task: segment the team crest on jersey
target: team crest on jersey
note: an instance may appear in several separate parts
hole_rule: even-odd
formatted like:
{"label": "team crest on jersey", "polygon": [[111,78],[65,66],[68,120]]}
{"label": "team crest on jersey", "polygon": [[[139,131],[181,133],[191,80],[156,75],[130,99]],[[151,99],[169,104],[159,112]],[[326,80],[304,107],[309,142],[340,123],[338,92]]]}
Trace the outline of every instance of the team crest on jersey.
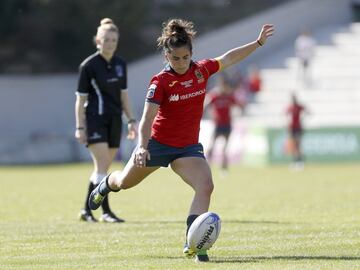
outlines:
{"label": "team crest on jersey", "polygon": [[155,84],[151,84],[148,90],[147,97],[148,98],[150,99],[154,97],[155,91],[157,87],[157,85]]}
{"label": "team crest on jersey", "polygon": [[203,75],[199,69],[196,69],[195,71],[195,75],[198,81],[198,83],[203,83],[204,81],[205,80]]}
{"label": "team crest on jersey", "polygon": [[123,77],[123,72],[124,74],[123,67],[120,65],[116,65],[115,68],[116,73],[118,77]]}

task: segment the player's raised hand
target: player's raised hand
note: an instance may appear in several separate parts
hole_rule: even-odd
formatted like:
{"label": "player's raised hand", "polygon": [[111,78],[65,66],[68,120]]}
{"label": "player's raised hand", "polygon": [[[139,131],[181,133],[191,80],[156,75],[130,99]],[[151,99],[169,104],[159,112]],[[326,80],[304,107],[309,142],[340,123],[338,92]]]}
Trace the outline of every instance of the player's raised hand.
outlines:
{"label": "player's raised hand", "polygon": [[266,42],[268,38],[268,37],[272,36],[275,30],[274,27],[274,25],[270,24],[264,24],[262,28],[257,40],[260,45],[264,45]]}

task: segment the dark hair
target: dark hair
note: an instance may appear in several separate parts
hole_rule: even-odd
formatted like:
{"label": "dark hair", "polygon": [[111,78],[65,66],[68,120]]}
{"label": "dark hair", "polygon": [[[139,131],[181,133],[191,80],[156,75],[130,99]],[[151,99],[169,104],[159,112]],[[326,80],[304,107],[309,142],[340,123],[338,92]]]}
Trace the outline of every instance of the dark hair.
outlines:
{"label": "dark hair", "polygon": [[171,19],[168,21],[163,23],[162,35],[157,39],[158,47],[166,51],[170,51],[175,48],[179,48],[185,46],[189,48],[190,52],[192,52],[192,40],[196,33],[193,29],[195,27],[191,21],[187,21],[182,19]]}

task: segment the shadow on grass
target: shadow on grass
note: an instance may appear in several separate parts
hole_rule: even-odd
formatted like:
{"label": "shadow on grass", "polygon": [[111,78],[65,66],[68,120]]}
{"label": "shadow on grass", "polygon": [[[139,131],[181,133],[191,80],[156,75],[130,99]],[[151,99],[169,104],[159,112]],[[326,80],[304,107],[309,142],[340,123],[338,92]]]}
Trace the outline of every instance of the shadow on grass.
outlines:
{"label": "shadow on grass", "polygon": [[[223,220],[222,222],[226,223],[230,223],[237,224],[235,223],[242,224],[292,224],[289,222],[274,221],[266,220],[260,220],[256,221],[248,220]],[[298,222],[297,224],[299,224]]]}
{"label": "shadow on grass", "polygon": [[[257,263],[271,261],[308,261],[306,260],[315,261],[356,261],[360,260],[360,256],[303,256],[299,255],[299,256],[293,255],[295,256],[248,256],[240,257],[242,256],[226,257],[211,257],[209,264],[224,263]],[[160,259],[184,259],[184,256],[169,256],[167,257],[157,257]]]}
{"label": "shadow on grass", "polygon": [[286,260],[292,261],[313,260],[317,260],[322,261],[320,260],[341,261],[353,261],[360,260],[360,257],[356,256],[252,256],[247,256],[245,257],[226,257],[222,258],[218,257],[214,257],[211,259],[211,263],[250,263],[267,261]]}
{"label": "shadow on grass", "polygon": [[[289,222],[272,221],[266,220],[254,221],[248,220],[222,220],[223,223],[234,224],[292,224]],[[150,220],[146,220],[142,221],[138,220],[134,220],[132,221],[128,221],[125,223],[134,224],[179,224],[183,224],[186,222],[183,220],[179,221],[179,220],[168,221],[164,220],[162,221],[156,220],[158,221]]]}

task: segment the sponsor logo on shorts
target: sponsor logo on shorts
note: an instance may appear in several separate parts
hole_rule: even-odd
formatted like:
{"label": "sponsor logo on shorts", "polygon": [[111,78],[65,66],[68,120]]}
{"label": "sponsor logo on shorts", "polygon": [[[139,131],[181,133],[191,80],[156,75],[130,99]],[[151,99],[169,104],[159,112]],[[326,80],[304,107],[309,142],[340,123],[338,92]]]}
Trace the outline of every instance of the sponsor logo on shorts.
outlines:
{"label": "sponsor logo on shorts", "polygon": [[88,138],[93,140],[96,139],[100,139],[102,137],[99,133],[95,132]]}

